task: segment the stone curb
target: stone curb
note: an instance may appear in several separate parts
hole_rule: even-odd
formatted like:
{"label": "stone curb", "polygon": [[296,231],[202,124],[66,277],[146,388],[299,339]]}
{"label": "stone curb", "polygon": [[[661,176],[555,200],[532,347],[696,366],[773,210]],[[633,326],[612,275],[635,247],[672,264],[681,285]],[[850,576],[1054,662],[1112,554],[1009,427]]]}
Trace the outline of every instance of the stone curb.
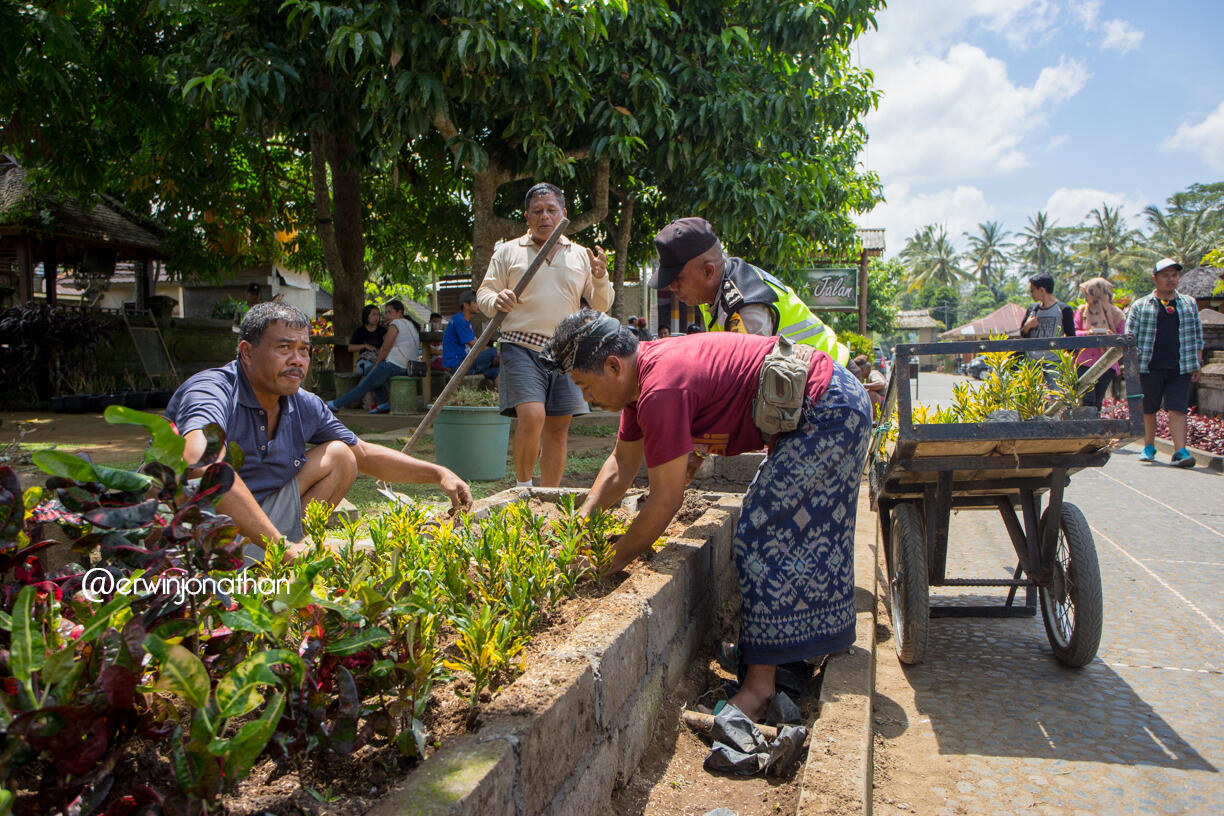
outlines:
{"label": "stone curb", "polygon": [[[1224,457],[1214,453],[1191,447],[1186,447],[1195,458],[1199,468],[1216,472],[1224,473]],[[1172,443],[1157,436],[1155,440],[1155,445],[1159,452],[1171,456],[1174,451]],[[1131,443],[1141,449],[1143,442]]]}
{"label": "stone curb", "polygon": [[[739,496],[713,493],[714,505],[652,558],[650,571],[640,572],[626,581],[582,621],[567,644],[534,663],[482,712],[480,730],[451,741],[390,790],[369,812],[369,816],[436,815],[441,816],[510,816],[563,815],[600,812],[616,787],[627,783],[648,747],[665,689],[677,683],[709,633],[710,623],[723,601],[717,567],[730,568],[732,535],[739,511]],[[524,496],[554,500],[557,494],[574,490],[507,490],[479,503],[482,509]]]}
{"label": "stone curb", "polygon": [[856,643],[849,650],[829,657],[825,665],[818,707],[818,717],[810,728],[808,759],[804,768],[797,816],[815,816],[819,814],[857,812],[869,816],[872,810],[873,760],[872,702],[875,667],[876,595],[876,516],[870,506],[865,483],[860,491],[855,532]]}

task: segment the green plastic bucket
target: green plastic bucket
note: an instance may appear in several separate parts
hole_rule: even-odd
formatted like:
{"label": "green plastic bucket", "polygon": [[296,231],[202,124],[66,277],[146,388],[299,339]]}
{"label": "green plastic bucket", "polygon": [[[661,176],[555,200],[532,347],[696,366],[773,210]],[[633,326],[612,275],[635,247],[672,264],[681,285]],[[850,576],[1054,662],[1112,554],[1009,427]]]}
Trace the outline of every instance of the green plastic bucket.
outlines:
{"label": "green plastic bucket", "polygon": [[437,463],[450,469],[465,480],[493,481],[505,478],[511,421],[509,417],[502,416],[497,406],[447,406],[440,411],[433,424],[435,444],[435,456]]}

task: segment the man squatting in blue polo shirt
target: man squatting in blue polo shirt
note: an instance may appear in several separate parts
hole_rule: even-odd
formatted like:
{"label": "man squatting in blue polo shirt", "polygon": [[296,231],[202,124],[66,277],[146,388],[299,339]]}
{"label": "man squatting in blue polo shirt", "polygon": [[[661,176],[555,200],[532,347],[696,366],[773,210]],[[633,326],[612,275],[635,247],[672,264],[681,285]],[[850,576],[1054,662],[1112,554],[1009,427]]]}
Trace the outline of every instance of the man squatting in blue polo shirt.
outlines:
{"label": "man squatting in blue polo shirt", "polygon": [[227,443],[239,444],[245,457],[233,486],[217,507],[232,518],[246,540],[245,555],[262,561],[265,542],[283,537],[294,543],[289,554],[301,552],[303,507],[315,498],[337,506],[360,472],[388,482],[436,483],[455,505],[471,504],[470,487],[450,470],[362,440],[341,423],[319,397],[302,389],[310,363],[309,319],[300,309],[284,303],[267,302],[254,305],[242,320],[236,360],[224,366],[199,372],[183,383],[174,394],[165,413],[185,438],[184,458],[188,463],[199,461],[207,445],[203,428],[214,422],[225,431]]}

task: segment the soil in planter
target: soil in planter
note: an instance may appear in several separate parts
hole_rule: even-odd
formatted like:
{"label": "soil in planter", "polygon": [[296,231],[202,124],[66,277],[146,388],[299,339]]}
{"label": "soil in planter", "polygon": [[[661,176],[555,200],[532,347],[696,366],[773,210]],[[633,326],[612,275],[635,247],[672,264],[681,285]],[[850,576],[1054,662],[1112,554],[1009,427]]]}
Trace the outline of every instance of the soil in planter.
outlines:
{"label": "soil in planter", "polygon": [[[417,763],[403,758],[393,745],[369,743],[347,756],[323,756],[303,762],[301,767],[279,766],[269,758],[259,763],[231,794],[221,797],[214,813],[226,816],[248,816],[310,814],[334,816],[357,816],[367,811],[388,789],[411,771]],[[589,614],[630,575],[650,568],[649,557],[635,561],[627,570],[600,583],[586,581],[575,596],[561,603],[542,622],[525,651],[523,666],[561,647],[579,622]],[[131,740],[116,755],[114,793],[121,795],[136,785],[148,785],[166,797],[176,792],[168,741]],[[424,720],[429,736],[430,754],[442,746],[448,739],[468,731],[469,709],[464,699],[470,692],[470,679],[463,675],[448,683],[435,686]],[[691,490],[680,512],[667,531],[668,538],[675,537],[711,505],[710,498]],[[555,515],[555,504],[532,500],[531,511],[538,515]],[[38,793],[18,783],[18,813],[22,810],[21,801],[32,802]],[[452,633],[439,639],[439,650],[444,653],[454,639]],[[24,780],[36,784],[40,769],[30,768],[32,775]],[[497,691],[481,693],[481,704],[487,704]],[[503,677],[500,688],[508,687],[515,677]],[[631,515],[619,510],[616,514],[626,521]],[[177,708],[183,709],[175,697],[168,697]]]}
{"label": "soil in planter", "polygon": [[[694,709],[699,705],[710,706],[727,696],[720,691],[723,681],[735,679],[733,675],[725,671],[706,648],[695,660],[679,686],[672,692],[665,694],[651,742],[637,769],[624,788],[615,793],[601,816],[691,816],[724,806],[739,816],[771,816],[797,813],[807,749],[785,777],[744,777],[706,771],[702,765],[711,748],[710,738],[698,734],[680,720],[682,708]],[[803,722],[810,726],[817,714],[818,682],[815,677],[809,685],[810,692],[797,702],[803,713]]]}

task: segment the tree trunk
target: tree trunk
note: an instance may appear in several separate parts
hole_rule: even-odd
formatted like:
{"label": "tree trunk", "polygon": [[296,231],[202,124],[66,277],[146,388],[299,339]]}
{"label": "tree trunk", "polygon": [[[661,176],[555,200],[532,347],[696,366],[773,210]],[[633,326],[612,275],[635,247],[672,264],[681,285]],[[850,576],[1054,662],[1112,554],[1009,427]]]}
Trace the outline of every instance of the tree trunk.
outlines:
{"label": "tree trunk", "polygon": [[[346,337],[359,323],[364,301],[365,268],[361,178],[356,148],[349,129],[342,135],[321,126],[311,133],[312,177],[315,195],[316,221],[325,258],[333,283],[333,324],[335,337]],[[338,370],[352,369],[350,355],[336,354]]]}
{"label": "tree trunk", "polygon": [[615,298],[609,314],[618,320],[623,321],[625,315],[623,291],[628,259],[628,250],[636,201],[636,196],[632,194],[621,198],[620,218],[616,221],[613,235],[614,253],[612,276]]}
{"label": "tree trunk", "polygon": [[473,218],[472,249],[470,270],[473,288],[478,287],[485,275],[497,241],[514,237],[525,231],[525,224],[497,216],[494,211],[494,205],[499,187],[511,179],[491,157],[485,172],[473,173],[473,185],[472,208]]}

